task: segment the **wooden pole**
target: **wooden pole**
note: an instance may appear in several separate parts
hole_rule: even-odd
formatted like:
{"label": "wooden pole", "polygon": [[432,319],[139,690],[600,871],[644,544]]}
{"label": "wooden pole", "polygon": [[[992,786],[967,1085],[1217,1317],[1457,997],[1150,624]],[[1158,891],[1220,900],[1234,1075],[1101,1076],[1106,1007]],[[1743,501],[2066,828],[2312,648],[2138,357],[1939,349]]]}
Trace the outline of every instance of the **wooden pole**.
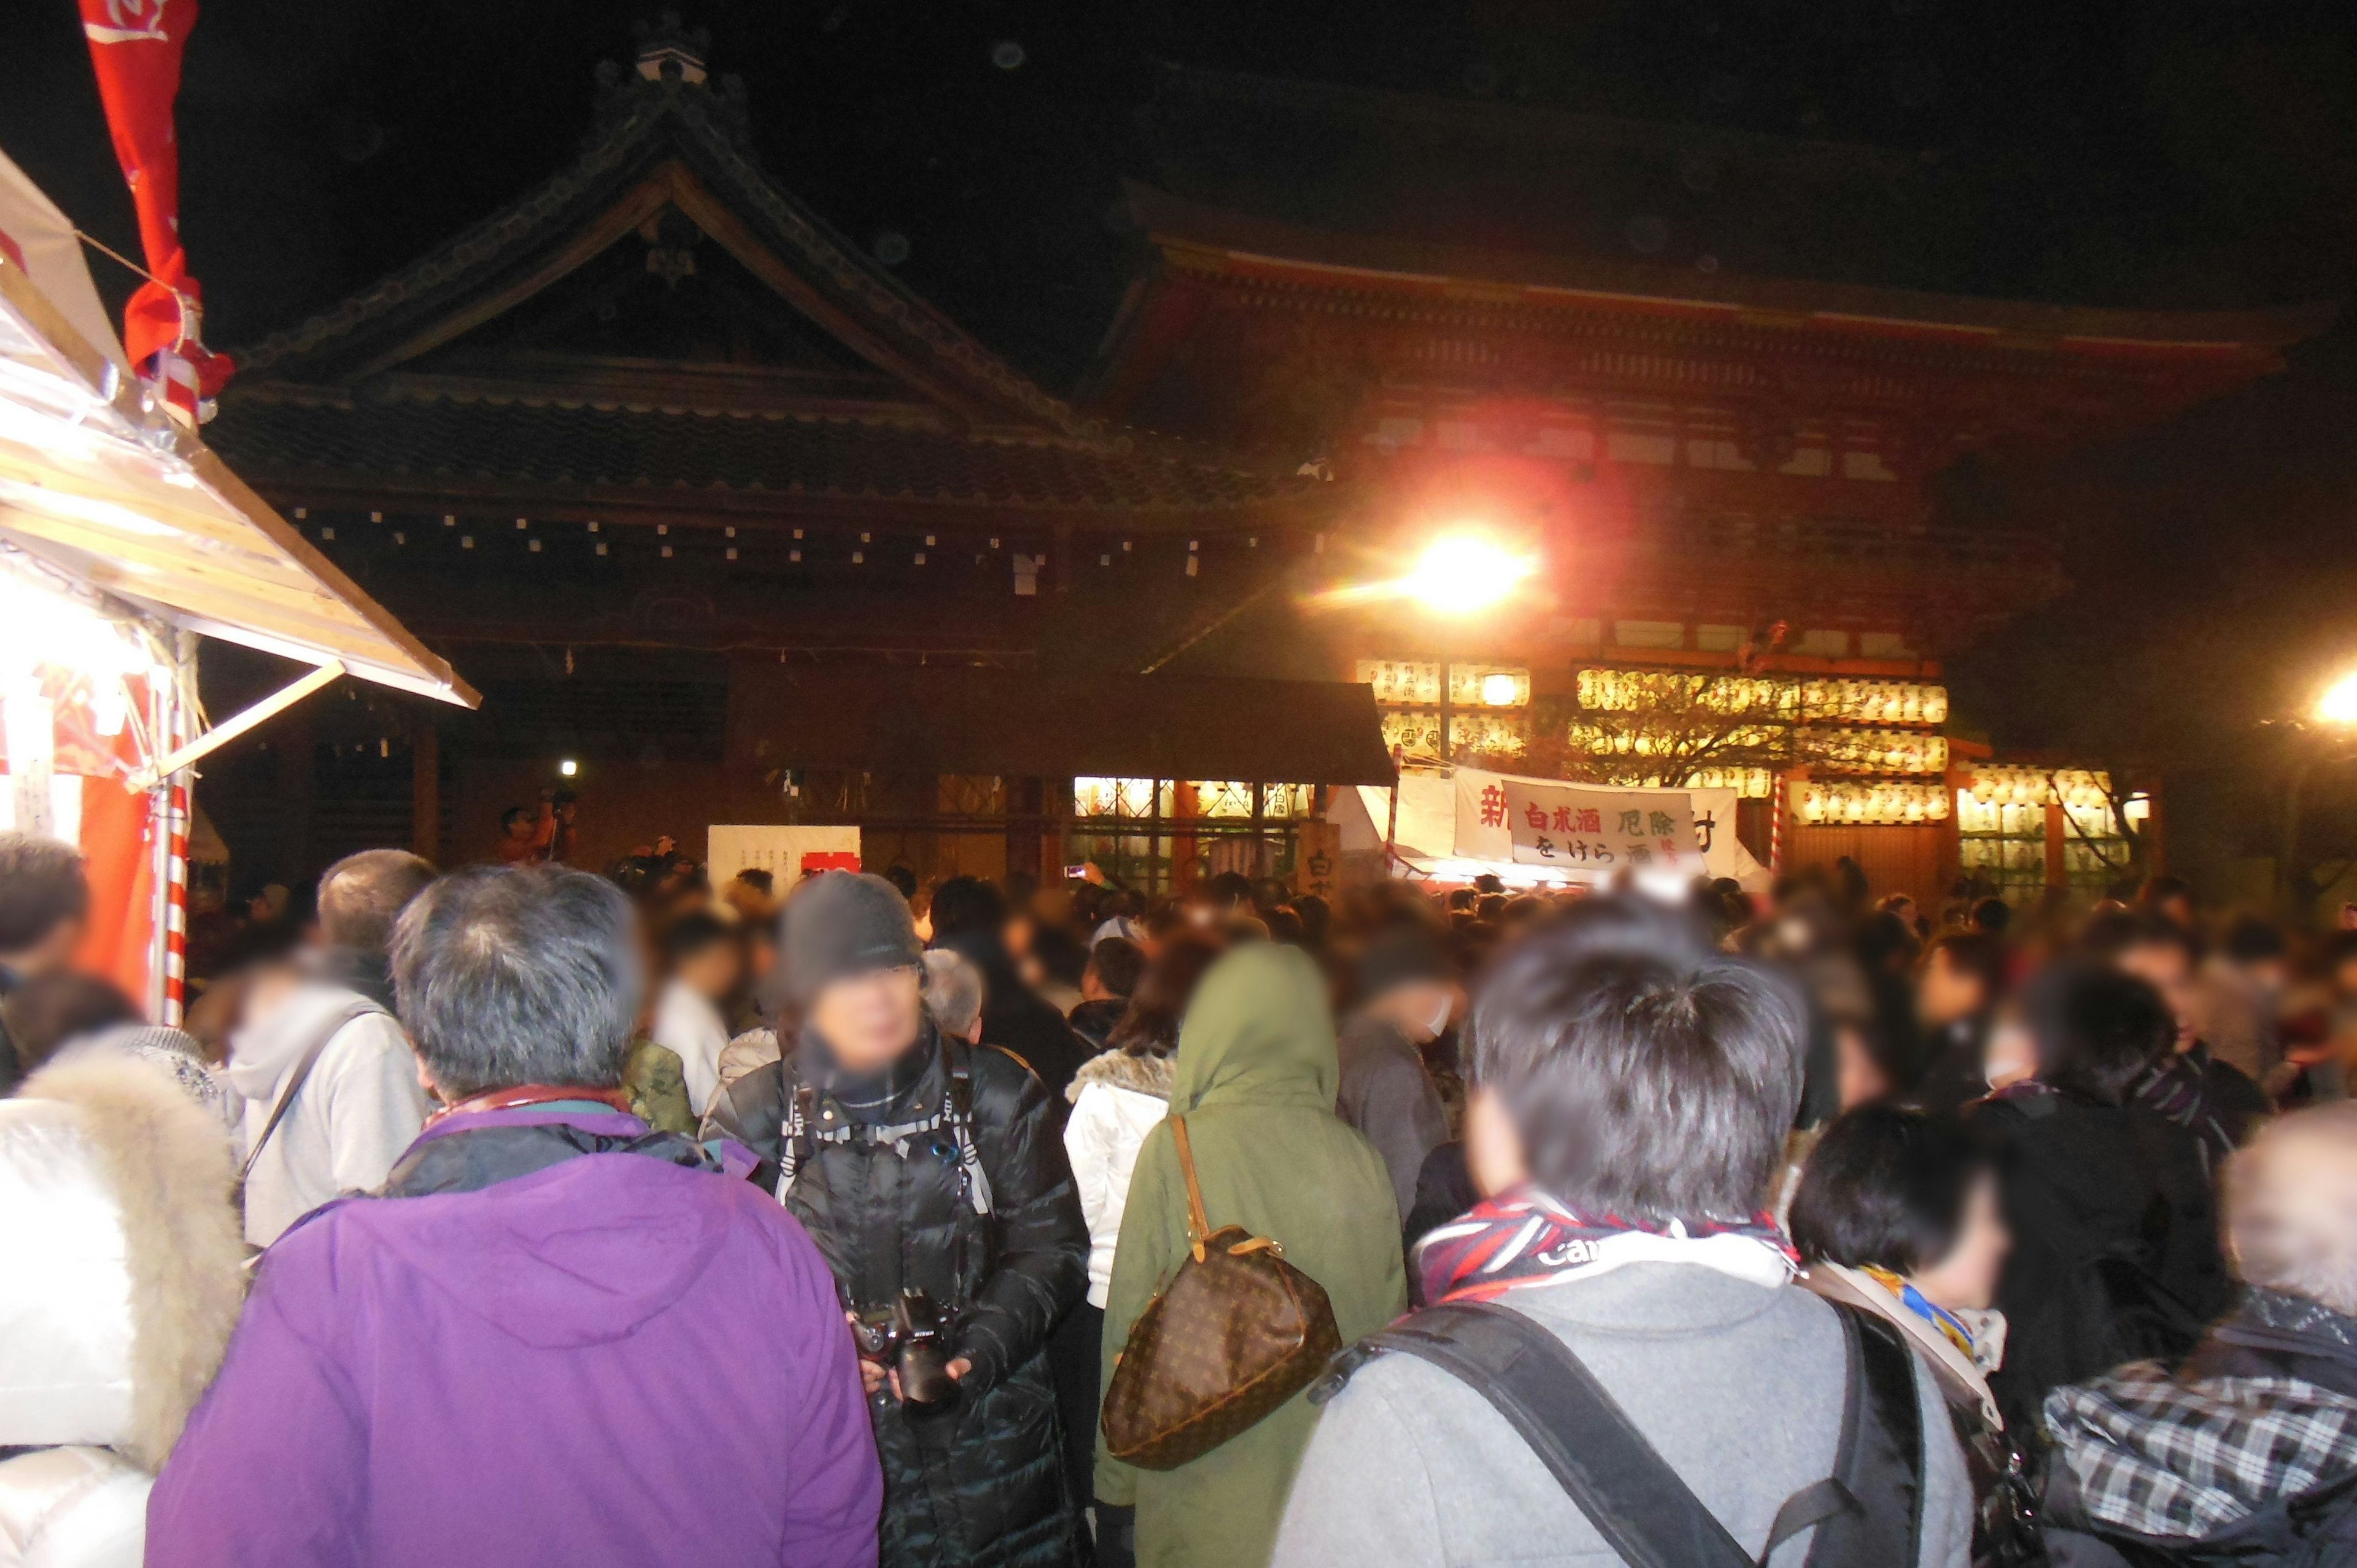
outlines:
{"label": "wooden pole", "polygon": [[442,854],[440,825],[440,764],[438,727],[429,720],[421,725],[413,737],[412,848],[415,854],[439,865]]}

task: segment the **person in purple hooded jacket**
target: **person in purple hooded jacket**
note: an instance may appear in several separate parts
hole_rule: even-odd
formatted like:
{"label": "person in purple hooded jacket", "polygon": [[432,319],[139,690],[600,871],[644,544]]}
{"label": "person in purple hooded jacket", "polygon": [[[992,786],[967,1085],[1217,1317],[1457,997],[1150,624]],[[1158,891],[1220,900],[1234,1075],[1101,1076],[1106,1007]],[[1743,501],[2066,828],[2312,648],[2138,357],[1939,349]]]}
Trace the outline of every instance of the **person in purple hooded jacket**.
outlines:
{"label": "person in purple hooded jacket", "polygon": [[444,878],[402,915],[392,948],[398,1007],[442,1111],[395,1165],[384,1188],[317,1208],[272,1246],[219,1376],[156,1483],[148,1508],[148,1562],[159,1568],[436,1564],[436,1568],[673,1563],[874,1565],[882,1483],[859,1375],[828,1268],[797,1220],[741,1177],[753,1163],[742,1148],[655,1133],[618,1107],[642,987],[629,906],[613,886],[584,873],[484,866]]}

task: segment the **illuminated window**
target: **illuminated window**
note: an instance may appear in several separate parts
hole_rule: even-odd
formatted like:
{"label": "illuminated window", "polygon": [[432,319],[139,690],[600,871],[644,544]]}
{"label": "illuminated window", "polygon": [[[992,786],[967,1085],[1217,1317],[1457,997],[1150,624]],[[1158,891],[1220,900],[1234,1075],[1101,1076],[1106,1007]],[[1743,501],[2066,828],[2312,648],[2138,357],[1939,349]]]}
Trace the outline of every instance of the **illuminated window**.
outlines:
{"label": "illuminated window", "polygon": [[1192,792],[1196,816],[1216,819],[1249,819],[1253,814],[1253,788],[1249,783],[1227,781],[1190,781],[1184,787]]}

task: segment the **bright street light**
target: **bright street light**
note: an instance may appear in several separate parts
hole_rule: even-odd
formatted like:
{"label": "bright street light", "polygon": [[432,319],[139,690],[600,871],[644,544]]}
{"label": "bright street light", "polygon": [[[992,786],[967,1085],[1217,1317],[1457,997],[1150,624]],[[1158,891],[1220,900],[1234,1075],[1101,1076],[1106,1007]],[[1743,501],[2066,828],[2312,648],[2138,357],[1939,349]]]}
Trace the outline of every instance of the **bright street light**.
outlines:
{"label": "bright street light", "polygon": [[[1534,571],[1533,562],[1474,535],[1449,535],[1436,541],[1426,549],[1405,582],[1410,595],[1429,609],[1440,614],[1461,615],[1487,608],[1501,601]],[[2352,693],[2352,704],[2357,704],[2357,693]],[[2352,705],[2352,716],[2357,718],[2357,705]]]}
{"label": "bright street light", "polygon": [[2321,722],[2333,725],[2357,725],[2357,673],[2352,673],[2342,678],[2326,692],[2318,704],[2317,716]]}
{"label": "bright street light", "polygon": [[569,758],[560,761],[559,769],[561,776],[568,778],[576,777],[578,770],[577,761]]}

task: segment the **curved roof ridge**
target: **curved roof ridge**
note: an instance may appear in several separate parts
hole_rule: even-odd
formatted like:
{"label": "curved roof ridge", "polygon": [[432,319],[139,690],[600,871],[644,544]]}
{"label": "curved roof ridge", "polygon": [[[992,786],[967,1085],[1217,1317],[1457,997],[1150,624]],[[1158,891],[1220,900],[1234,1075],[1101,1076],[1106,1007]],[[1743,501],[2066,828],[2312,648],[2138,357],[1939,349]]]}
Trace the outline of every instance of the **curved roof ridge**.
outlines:
{"label": "curved roof ridge", "polygon": [[702,84],[631,77],[610,96],[576,159],[516,199],[336,304],[238,351],[241,365],[256,371],[303,359],[425,298],[449,292],[522,252],[597,186],[640,157],[670,127],[722,177],[774,241],[781,241],[837,294],[846,295],[889,330],[913,342],[980,392],[1077,438],[1102,438],[1103,425],[1050,394],[881,267],[770,177],[754,157],[717,97]]}
{"label": "curved roof ridge", "polygon": [[1715,274],[1555,252],[1481,249],[1404,238],[1325,230],[1199,202],[1132,180],[1125,196],[1141,226],[1157,243],[1222,255],[1274,271],[1326,275],[1336,287],[1407,286],[1443,291],[1486,285],[1522,291],[1528,302],[1683,306],[1701,311],[1760,313],[1864,328],[1942,329],[1978,336],[2047,339],[2089,348],[2208,350],[2230,347],[2280,350],[2322,331],[2344,306],[2341,299],[2229,309],[2161,310],[2077,306],[1810,279]]}

